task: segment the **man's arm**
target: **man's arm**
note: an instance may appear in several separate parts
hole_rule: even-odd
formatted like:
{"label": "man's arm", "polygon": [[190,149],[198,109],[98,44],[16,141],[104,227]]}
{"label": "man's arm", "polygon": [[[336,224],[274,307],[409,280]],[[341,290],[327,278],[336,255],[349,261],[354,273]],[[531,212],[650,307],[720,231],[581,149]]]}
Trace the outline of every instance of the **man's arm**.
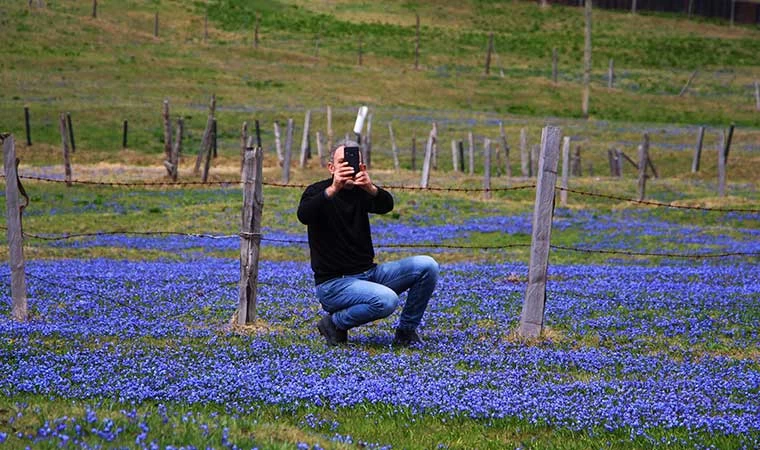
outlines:
{"label": "man's arm", "polygon": [[389,192],[382,188],[376,187],[377,191],[373,197],[370,193],[370,205],[367,212],[378,214],[384,214],[389,212],[393,209],[394,205],[394,200],[392,196]]}
{"label": "man's arm", "polygon": [[318,220],[322,206],[327,202],[327,198],[325,194],[325,189],[318,186],[312,185],[303,192],[297,212],[297,216],[300,222],[306,225],[316,222]]}

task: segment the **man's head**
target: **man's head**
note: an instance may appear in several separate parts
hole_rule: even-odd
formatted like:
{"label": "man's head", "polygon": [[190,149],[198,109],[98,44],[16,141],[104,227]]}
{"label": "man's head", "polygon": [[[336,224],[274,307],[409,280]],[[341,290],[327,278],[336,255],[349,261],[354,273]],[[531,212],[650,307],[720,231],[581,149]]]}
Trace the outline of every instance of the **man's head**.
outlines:
{"label": "man's head", "polygon": [[[359,147],[358,143],[352,140],[347,139],[343,139],[336,144],[336,146],[331,149],[330,158],[328,162],[327,167],[331,174],[334,172],[339,164],[345,161],[345,151],[344,153],[346,147]],[[361,159],[361,151],[360,153],[360,161]]]}

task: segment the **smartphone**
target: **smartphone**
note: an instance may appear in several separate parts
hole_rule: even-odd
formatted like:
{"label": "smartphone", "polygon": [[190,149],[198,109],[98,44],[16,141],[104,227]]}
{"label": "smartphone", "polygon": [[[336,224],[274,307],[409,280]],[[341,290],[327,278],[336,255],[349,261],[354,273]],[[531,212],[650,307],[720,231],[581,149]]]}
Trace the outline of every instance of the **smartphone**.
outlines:
{"label": "smartphone", "polygon": [[351,146],[347,147],[344,147],[344,159],[354,170],[354,175],[358,174],[360,170],[359,166],[360,162],[359,155],[359,147],[355,146]]}

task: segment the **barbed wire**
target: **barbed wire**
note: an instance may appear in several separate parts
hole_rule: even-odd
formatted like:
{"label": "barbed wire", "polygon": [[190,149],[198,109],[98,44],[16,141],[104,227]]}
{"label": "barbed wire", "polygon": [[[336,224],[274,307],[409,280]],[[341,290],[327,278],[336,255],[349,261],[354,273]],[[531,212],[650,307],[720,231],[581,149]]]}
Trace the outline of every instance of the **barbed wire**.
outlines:
{"label": "barbed wire", "polygon": [[735,212],[760,213],[760,209],[748,208],[714,208],[697,206],[681,205],[676,205],[668,203],[644,200],[632,199],[625,197],[608,194],[603,194],[583,191],[556,186],[555,189],[585,196],[609,199],[651,206],[672,208],[707,211],[718,212]]}
{"label": "barbed wire", "polygon": [[[53,183],[65,183],[85,185],[96,185],[118,187],[193,186],[207,186],[211,185],[228,186],[241,183],[240,180],[197,181],[177,182],[169,181],[147,182],[103,182],[87,180],[72,180],[68,182],[64,180],[36,176],[20,175],[18,178]],[[656,201],[632,199],[626,197],[580,190],[555,186],[556,190],[563,191],[584,196],[608,199],[649,206],[726,213],[760,213],[760,208],[716,208],[700,206],[680,205]],[[496,188],[465,188],[427,187],[400,185],[381,185],[380,188],[409,191],[456,192],[472,193],[504,192],[536,188],[536,184],[528,184],[519,186]],[[304,184],[269,182],[262,182],[263,186],[304,189],[310,185]],[[5,177],[1,174],[0,179]]]}
{"label": "barbed wire", "polygon": [[[556,245],[551,244],[550,249],[586,253],[634,256],[661,257],[696,259],[732,257],[755,257],[760,256],[760,252],[731,252],[709,253],[683,253],[661,252],[641,252],[625,250],[616,250],[594,249]],[[47,241],[56,241],[87,237],[93,237],[115,235],[124,235],[159,236],[172,235],[208,239],[225,239],[240,238],[240,234],[221,235],[189,233],[166,231],[146,231],[142,232],[118,231],[105,232],[82,233],[45,236],[24,232],[24,236]],[[496,245],[469,245],[434,243],[376,243],[375,248],[433,248],[461,250],[502,250],[514,248],[523,248],[530,247],[531,243],[515,243]],[[289,239],[261,237],[261,241],[266,241],[302,245],[308,245],[308,240],[300,239]]]}

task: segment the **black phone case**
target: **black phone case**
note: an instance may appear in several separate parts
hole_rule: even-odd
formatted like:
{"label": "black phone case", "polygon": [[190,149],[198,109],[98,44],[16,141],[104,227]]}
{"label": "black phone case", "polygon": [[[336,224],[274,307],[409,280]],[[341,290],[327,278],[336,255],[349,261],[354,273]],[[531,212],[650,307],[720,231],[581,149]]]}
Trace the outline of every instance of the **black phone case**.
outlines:
{"label": "black phone case", "polygon": [[354,168],[355,174],[358,174],[359,170],[360,170],[359,165],[359,147],[346,147],[344,150],[344,159],[350,166]]}

